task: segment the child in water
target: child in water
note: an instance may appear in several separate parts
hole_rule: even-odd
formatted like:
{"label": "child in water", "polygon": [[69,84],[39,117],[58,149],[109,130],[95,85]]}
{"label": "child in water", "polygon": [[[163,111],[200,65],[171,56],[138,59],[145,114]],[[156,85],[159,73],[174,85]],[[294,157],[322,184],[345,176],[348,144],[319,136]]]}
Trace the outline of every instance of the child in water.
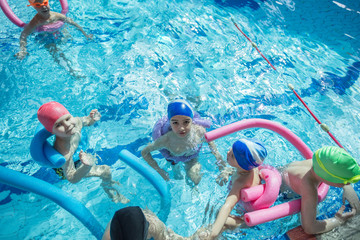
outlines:
{"label": "child in water", "polygon": [[79,154],[80,166],[76,168],[74,164],[73,156],[79,145],[81,138],[81,130],[83,126],[90,126],[99,120],[101,116],[99,112],[95,109],[90,112],[89,116],[79,117],[73,117],[64,106],[57,102],[52,101],[44,104],[40,107],[37,113],[39,120],[45,128],[47,130],[55,135],[54,147],[59,153],[63,155],[66,161],[62,167],[61,167],[67,180],[72,183],[76,183],[85,177],[100,177],[102,180],[102,187],[109,197],[115,202],[128,203],[128,199],[119,193],[117,189],[112,186],[119,183],[112,180],[111,171],[109,165],[95,165],[96,157],[81,150]]}
{"label": "child in water", "polygon": [[[342,148],[332,146],[332,147],[327,146],[319,149],[314,153],[312,159],[294,162],[288,165],[283,174],[283,179],[292,190],[301,196],[301,221],[304,231],[309,234],[317,234],[327,232],[340,225],[353,216],[360,210],[360,203],[357,194],[349,183],[357,183],[360,179],[360,167],[354,158]],[[345,205],[342,206],[332,219],[316,220],[316,212],[318,201],[318,195],[317,190],[321,181],[333,187],[343,187],[343,204],[348,200],[352,210],[344,213]]]}
{"label": "child in water", "polygon": [[107,226],[107,227],[101,240],[144,240],[148,239],[161,240],[207,240],[209,235],[208,229],[202,228],[197,231],[190,237],[183,237],[177,234],[171,229],[166,227],[166,226],[154,213],[147,209],[143,210],[136,206],[134,207],[126,207],[117,211]]}
{"label": "child in water", "polygon": [[210,239],[215,239],[224,229],[224,227],[229,228],[233,228],[241,226],[246,227],[242,218],[230,215],[232,210],[241,198],[240,191],[244,188],[252,187],[260,184],[261,182],[260,172],[258,168],[263,162],[267,155],[267,151],[264,146],[263,143],[257,140],[247,139],[240,139],[234,143],[232,147],[227,154],[227,160],[230,166],[234,167],[237,170],[232,174],[231,189],[227,197],[223,206],[222,206],[212,227]]}
{"label": "child in water", "polygon": [[29,5],[27,6],[31,6],[38,12],[33,18],[24,28],[21,34],[20,39],[20,51],[16,55],[17,59],[22,59],[28,54],[26,46],[27,46],[27,37],[34,31],[39,27],[59,21],[70,24],[74,26],[81,31],[84,36],[88,39],[92,39],[92,35],[87,35],[81,26],[80,26],[71,19],[60,13],[50,11],[49,0],[29,0]]}
{"label": "child in water", "polygon": [[[143,157],[165,180],[169,180],[168,173],[161,169],[150,153],[159,149],[167,161],[171,162],[173,167],[180,162],[184,162],[187,175],[196,186],[201,181],[201,173],[200,175],[201,166],[197,158],[203,142],[204,140],[204,135],[206,131],[203,122],[187,101],[180,99],[178,99],[171,102],[168,106],[167,112],[168,116],[164,118],[162,126],[157,126],[159,122],[155,125],[161,132],[160,136],[144,148],[141,153]],[[213,142],[209,142],[209,147],[217,160],[216,164],[218,165],[220,171],[222,172],[217,180],[220,185],[224,184],[227,180],[229,173],[225,168],[226,165]]]}

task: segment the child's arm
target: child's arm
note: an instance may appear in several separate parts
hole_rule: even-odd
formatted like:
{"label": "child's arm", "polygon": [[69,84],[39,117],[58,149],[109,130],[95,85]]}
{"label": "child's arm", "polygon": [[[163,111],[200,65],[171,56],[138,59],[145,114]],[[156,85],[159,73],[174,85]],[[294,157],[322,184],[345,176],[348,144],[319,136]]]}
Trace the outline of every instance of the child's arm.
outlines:
{"label": "child's arm", "polygon": [[97,109],[92,109],[89,115],[90,116],[86,116],[81,118],[83,126],[90,126],[94,124],[96,122],[100,120],[101,116],[101,115],[98,111]]}
{"label": "child's arm", "polygon": [[313,187],[312,189],[308,189],[310,188],[305,186],[302,190],[301,207],[301,218],[302,226],[305,232],[309,234],[317,234],[327,232],[338,226],[342,225],[347,219],[353,216],[355,211],[351,212],[343,213],[345,206],[344,206],[336,213],[335,217],[322,220],[316,220],[316,212],[317,208],[318,200],[317,188]]}
{"label": "child's arm", "polygon": [[225,168],[226,164],[223,160],[221,155],[217,149],[217,148],[214,142],[208,142],[208,144],[212,153],[215,157],[217,161],[216,164],[219,168],[220,172],[221,171]]}
{"label": "child's arm", "polygon": [[212,227],[211,234],[211,239],[215,238],[221,233],[226,221],[235,205],[240,199],[240,191],[244,186],[244,182],[246,181],[239,181],[239,179],[235,181],[230,192],[227,198],[226,199],[225,204],[222,206]]}
{"label": "child's arm", "polygon": [[168,181],[169,179],[168,173],[162,169],[161,169],[157,163],[153,158],[150,152],[163,148],[164,144],[163,145],[163,140],[165,140],[165,137],[163,136],[159,138],[155,141],[156,142],[151,143],[144,148],[141,152],[142,157],[146,160],[148,164],[152,167],[162,176],[164,180]]}
{"label": "child's arm", "polygon": [[93,35],[91,33],[90,35],[86,34],[86,33],[81,26],[80,26],[74,21],[70,18],[65,16],[65,15],[58,13],[53,13],[56,14],[59,20],[64,21],[64,22],[74,26],[80,31],[81,31],[84,36],[89,40],[92,39]]}
{"label": "child's arm", "polygon": [[30,21],[28,25],[26,25],[20,36],[20,51],[14,55],[20,60],[24,59],[27,54],[28,54],[27,49],[27,38],[35,29],[37,25],[36,22],[38,22],[34,19]]}
{"label": "child's arm", "polygon": [[217,165],[221,173],[220,174],[217,178],[216,181],[220,186],[224,185],[227,181],[228,182],[229,177],[233,172],[232,168],[226,167],[226,163],[222,158],[221,154],[218,151],[216,146],[214,142],[208,142],[209,147],[212,153],[215,157],[217,161],[216,160],[216,165]]}
{"label": "child's arm", "polygon": [[343,204],[345,204],[345,200],[347,200],[349,203],[353,211],[356,211],[357,214],[360,210],[360,201],[357,195],[357,194],[351,185],[349,184],[350,185],[345,185],[343,188]]}

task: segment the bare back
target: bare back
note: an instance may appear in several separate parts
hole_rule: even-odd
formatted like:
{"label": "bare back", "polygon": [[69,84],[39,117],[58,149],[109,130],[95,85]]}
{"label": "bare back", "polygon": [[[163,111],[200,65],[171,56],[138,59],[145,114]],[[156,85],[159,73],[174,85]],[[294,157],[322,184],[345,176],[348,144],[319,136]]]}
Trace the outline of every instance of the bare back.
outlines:
{"label": "bare back", "polygon": [[307,159],[309,160],[300,161],[296,161],[289,164],[285,170],[283,174],[284,180],[289,187],[295,192],[300,195],[302,195],[302,190],[304,186],[303,184],[304,178],[305,175],[309,174],[312,168],[312,159]]}

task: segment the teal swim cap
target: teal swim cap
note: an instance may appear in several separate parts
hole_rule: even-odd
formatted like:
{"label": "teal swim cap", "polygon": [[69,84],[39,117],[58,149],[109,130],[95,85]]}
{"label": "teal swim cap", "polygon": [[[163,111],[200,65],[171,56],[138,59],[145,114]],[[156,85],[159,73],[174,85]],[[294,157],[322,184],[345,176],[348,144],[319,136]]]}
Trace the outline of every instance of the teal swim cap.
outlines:
{"label": "teal swim cap", "polygon": [[327,146],[319,149],[314,153],[312,159],[314,172],[320,177],[330,182],[337,183],[345,184],[350,183],[357,183],[360,179],[360,168],[358,164],[354,158],[347,152],[342,148],[337,147],[333,146]]}

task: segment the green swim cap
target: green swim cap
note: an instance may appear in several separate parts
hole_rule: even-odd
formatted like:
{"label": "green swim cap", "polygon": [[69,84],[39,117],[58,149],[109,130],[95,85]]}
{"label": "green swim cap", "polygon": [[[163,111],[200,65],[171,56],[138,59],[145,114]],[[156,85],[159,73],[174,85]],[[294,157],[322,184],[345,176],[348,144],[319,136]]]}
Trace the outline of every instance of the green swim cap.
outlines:
{"label": "green swim cap", "polygon": [[348,183],[357,183],[360,179],[360,168],[358,164],[354,158],[347,152],[342,148],[331,146],[327,146],[319,149],[315,152],[312,159],[314,172],[320,177],[330,182],[337,183],[347,184]]}

